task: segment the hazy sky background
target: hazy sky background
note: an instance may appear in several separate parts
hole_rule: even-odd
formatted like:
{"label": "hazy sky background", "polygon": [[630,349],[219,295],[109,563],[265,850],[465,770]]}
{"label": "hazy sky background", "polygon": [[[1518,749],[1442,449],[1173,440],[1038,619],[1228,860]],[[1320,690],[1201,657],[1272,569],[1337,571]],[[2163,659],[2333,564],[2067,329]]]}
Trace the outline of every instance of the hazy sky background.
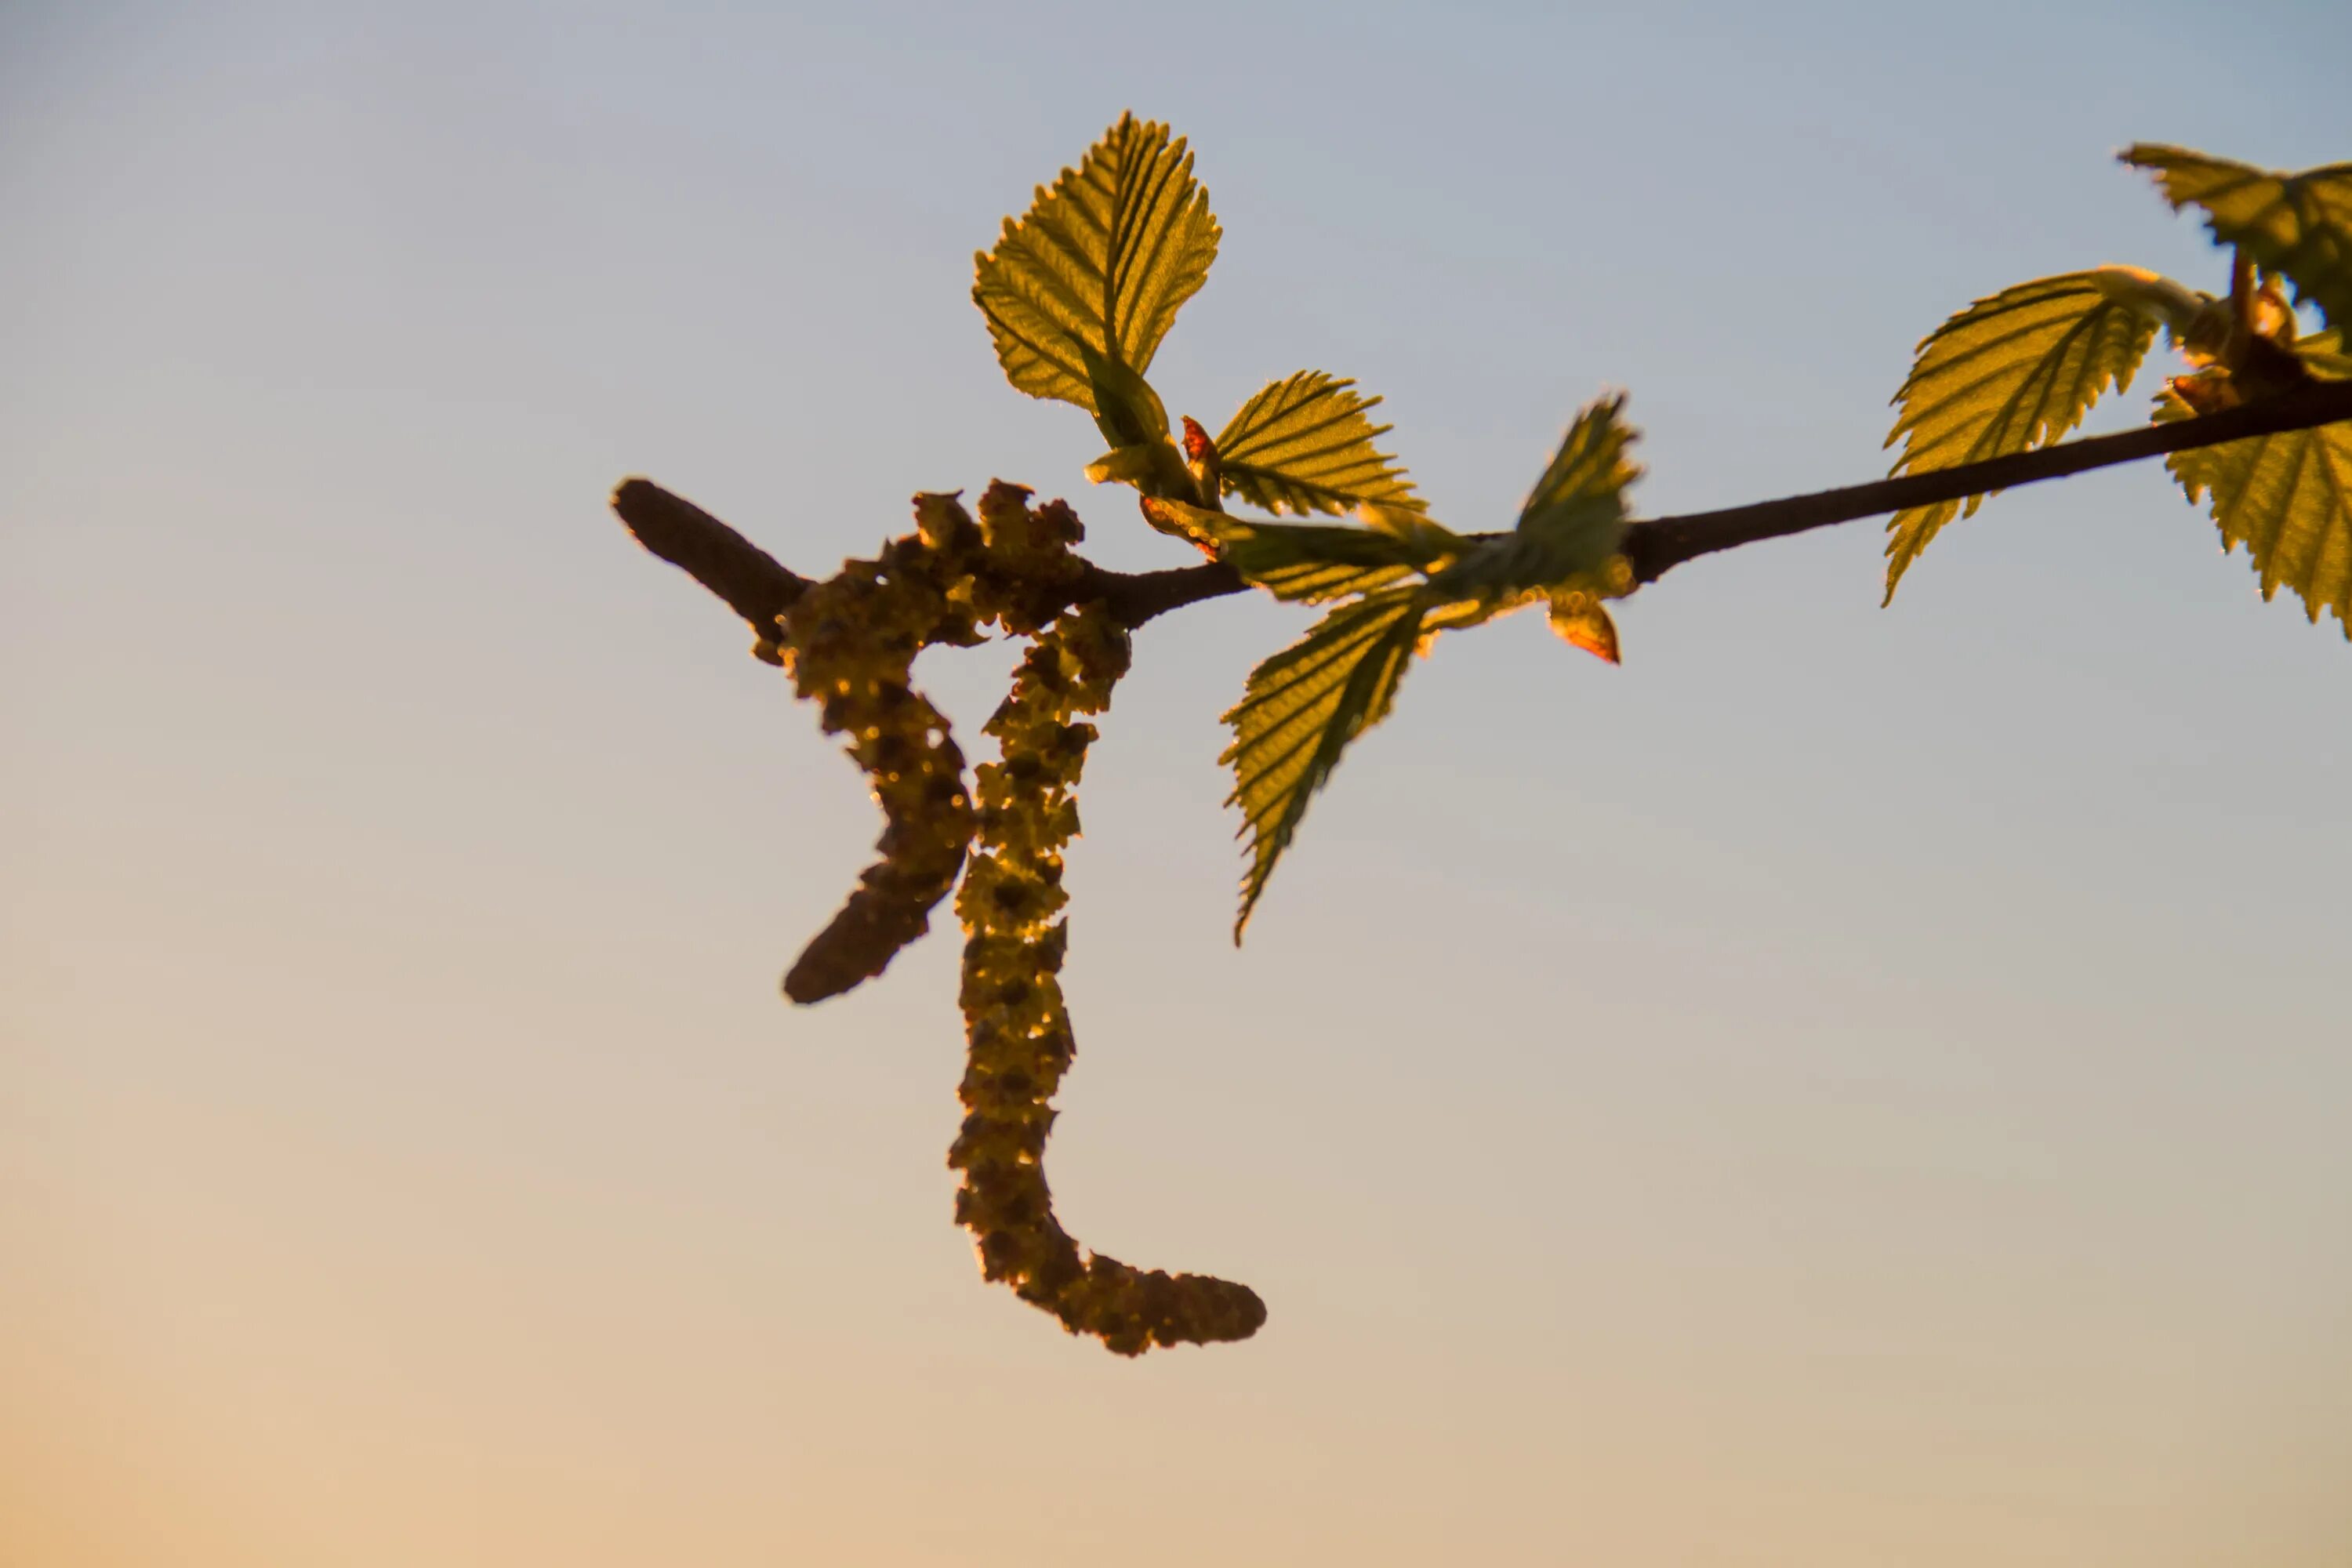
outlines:
{"label": "hazy sky background", "polygon": [[[2352,12],[2334,5],[956,6],[123,5],[14,3],[0,15],[0,1558],[22,1565],[2340,1565],[2352,1540],[2352,1030],[2347,1030],[2352,647],[2256,586],[2152,464],[2012,494],[1946,534],[1884,613],[1874,523],[1688,565],[1623,607],[1622,670],[1562,647],[1531,617],[1444,643],[1318,804],[1239,954],[1217,715],[1303,615],[1233,599],[1150,626],[1088,771],[1069,984],[1081,1047],[1050,1166],[1072,1229],[1123,1258],[1248,1280],[1273,1313],[1254,1343],[1118,1361],[982,1282],[951,1215],[956,940],[937,935],[851,998],[792,1012],[775,980],[864,865],[877,825],[857,778],[723,608],[627,542],[603,505],[615,479],[648,473],[816,573],[906,527],[908,494],[1008,477],[1074,500],[1109,564],[1186,560],[1077,472],[1100,444],[1083,416],[1007,389],[968,297],[971,251],[1129,105],[1192,136],[1226,242],[1153,370],[1171,408],[1215,425],[1263,381],[1310,365],[1361,378],[1441,518],[1504,526],[1576,405],[1625,385],[1659,512],[1872,478],[1910,344],[1967,300],[2036,274],[2126,260],[2219,287],[2216,255],[2110,154],[2150,138],[2293,167],[2352,157]],[[995,651],[925,666],[972,739],[1008,660]],[[2142,418],[2158,364],[2102,422]]]}

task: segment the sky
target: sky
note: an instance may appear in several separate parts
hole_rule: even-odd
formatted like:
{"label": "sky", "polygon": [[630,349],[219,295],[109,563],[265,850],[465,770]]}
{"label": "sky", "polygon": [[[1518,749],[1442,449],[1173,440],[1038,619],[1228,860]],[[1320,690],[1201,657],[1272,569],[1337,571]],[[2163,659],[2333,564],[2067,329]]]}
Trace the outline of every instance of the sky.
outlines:
{"label": "sky", "polygon": [[[1116,1359],[982,1281],[950,1210],[961,1041],[950,930],[851,996],[793,1011],[776,980],[865,865],[877,824],[860,781],[720,605],[630,542],[604,506],[618,479],[650,475],[815,574],[907,528],[909,494],[1015,479],[1079,507],[1095,559],[1127,569],[1187,559],[1079,473],[1101,443],[1079,413],[1009,390],[968,296],[972,252],[1129,107],[1192,137],[1225,240],[1152,369],[1170,406],[1213,426],[1264,382],[1311,366],[1360,380],[1439,518],[1504,527],[1579,405],[1625,387],[1654,515],[1873,479],[1910,345],[1964,302],[2029,277],[2124,261],[2219,288],[2216,254],[2111,154],[2150,139],[2293,169],[2352,157],[2341,78],[2352,13],[2317,5],[0,5],[0,1559],[29,1568],[679,1563],[878,1568],[1199,1564],[2336,1565],[2352,1542],[2352,1031],[2346,1028],[2352,647],[2257,585],[2154,464],[2012,492],[1947,531],[1882,611],[1878,526],[1859,522],[1688,564],[1621,606],[1622,669],[1567,649],[1530,616],[1444,640],[1316,805],[1239,952],[1219,715],[1304,616],[1237,596],[1150,626],[1088,766],[1066,985],[1081,1047],[1048,1164],[1071,1229],[1123,1259],[1247,1280],[1272,1313],[1253,1342]],[[1013,654],[932,654],[920,674],[974,743]],[[2142,419],[2157,363],[2095,427]]]}

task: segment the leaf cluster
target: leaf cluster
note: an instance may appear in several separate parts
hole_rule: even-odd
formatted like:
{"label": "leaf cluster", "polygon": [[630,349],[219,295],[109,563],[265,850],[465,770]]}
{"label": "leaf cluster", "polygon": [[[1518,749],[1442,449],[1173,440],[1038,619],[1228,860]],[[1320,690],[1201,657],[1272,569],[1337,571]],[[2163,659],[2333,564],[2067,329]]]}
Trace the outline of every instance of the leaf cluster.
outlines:
{"label": "leaf cluster", "polygon": [[[2189,374],[2168,378],[2152,416],[2158,423],[2218,411],[2352,374],[2341,346],[2352,312],[2352,163],[2282,174],[2177,147],[2135,144],[2120,161],[2151,174],[2174,209],[2200,211],[2216,242],[2233,253],[2228,292],[2212,295],[2137,268],[2111,266],[2032,280],[1975,301],[1921,341],[1913,370],[1893,399],[1900,411],[1886,445],[1904,444],[1894,472],[1924,472],[2043,447],[2074,429],[2103,394],[2126,390],[2159,331],[2189,363]],[[2330,610],[2352,637],[2352,429],[2336,423],[2177,453],[2167,463],[2189,500],[2206,502],[2226,549],[2247,548],[2266,600],[2284,585],[2296,591],[2313,622]],[[1946,523],[1975,512],[1984,495],[1897,511],[1888,524],[1886,597]],[[2315,308],[2322,329],[2301,331],[2294,304]]]}
{"label": "leaf cluster", "polygon": [[[1620,644],[1602,600],[1630,593],[1633,574],[1616,550],[1627,521],[1623,492],[1639,471],[1623,455],[1634,435],[1622,421],[1622,395],[1601,399],[1580,415],[1507,533],[1465,536],[1434,521],[1403,469],[1376,443],[1391,430],[1370,417],[1381,400],[1319,369],[1275,379],[1243,403],[1215,436],[1187,416],[1179,437],[1145,372],[1177,309],[1204,280],[1220,233],[1182,141],[1129,115],[977,258],[974,292],[1008,380],[1019,390],[1087,409],[1113,447],[1086,468],[1089,479],[1131,486],[1150,525],[1192,542],[1282,600],[1335,606],[1298,642],[1259,665],[1226,721],[1234,737],[1225,753],[1250,854],[1234,933],[1237,941],[1308,806],[1350,742],[1386,716],[1406,668],[1440,630],[1463,628],[1540,602],[1564,638],[1615,663]],[[1354,518],[1353,523],[1283,521],[1315,515]],[[1227,511],[1229,500],[1272,515],[1254,518]]]}

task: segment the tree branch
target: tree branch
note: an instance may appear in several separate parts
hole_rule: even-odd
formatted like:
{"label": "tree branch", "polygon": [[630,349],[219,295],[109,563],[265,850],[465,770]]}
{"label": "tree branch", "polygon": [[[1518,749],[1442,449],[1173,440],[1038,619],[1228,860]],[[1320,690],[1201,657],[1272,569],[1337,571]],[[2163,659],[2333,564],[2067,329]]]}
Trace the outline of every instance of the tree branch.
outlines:
{"label": "tree branch", "polygon": [[616,489],[610,503],[633,535],[652,553],[681,568],[740,615],[762,638],[773,637],[776,619],[806,590],[809,582],[782,565],[753,543],[704,510],[640,477],[625,479]]}
{"label": "tree branch", "polygon": [[2318,382],[2222,412],[2107,436],[2084,438],[1983,461],[1760,503],[1637,522],[1629,531],[1625,546],[1639,583],[1654,582],[1676,564],[1710,553],[1825,526],[1998,490],[2158,456],[2352,419],[2352,382]]}
{"label": "tree branch", "polygon": [[[2226,411],[1973,463],[1734,508],[1635,521],[1629,527],[1623,545],[1638,583],[1653,583],[1674,566],[1706,554],[1827,526],[2233,440],[2352,420],[2352,381],[2315,382]],[[612,503],[632,532],[650,551],[684,569],[765,636],[808,584],[703,510],[641,478],[620,485]],[[1122,624],[1133,628],[1173,609],[1242,591],[1248,585],[1230,565],[1211,563],[1138,574],[1111,572],[1090,563],[1071,592],[1070,602],[1106,601]]]}

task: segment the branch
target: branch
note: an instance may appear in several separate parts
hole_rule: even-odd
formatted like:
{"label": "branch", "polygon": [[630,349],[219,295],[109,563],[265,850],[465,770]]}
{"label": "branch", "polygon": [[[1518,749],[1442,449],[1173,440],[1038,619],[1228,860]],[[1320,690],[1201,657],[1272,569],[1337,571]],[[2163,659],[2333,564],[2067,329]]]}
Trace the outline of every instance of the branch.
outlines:
{"label": "branch", "polygon": [[640,477],[625,479],[616,489],[610,503],[633,535],[651,552],[682,569],[734,609],[764,638],[772,637],[776,620],[807,589],[809,581],[785,568],[741,535],[696,505]]}
{"label": "branch", "polygon": [[1244,591],[1249,585],[1234,568],[1221,562],[1209,562],[1195,565],[1132,574],[1106,571],[1090,563],[1073,594],[1074,602],[1097,598],[1105,602],[1122,625],[1132,630],[1161,614],[1197,602]]}
{"label": "branch", "polygon": [[[1638,583],[1653,583],[1675,566],[1704,555],[1811,530],[2233,440],[2352,420],[2352,381],[2316,382],[2232,409],[2113,435],[2079,439],[1992,459],[1734,508],[1635,521],[1623,542]],[[764,635],[808,584],[732,530],[691,503],[642,479],[631,479],[617,489],[612,504],[634,534],[653,552],[680,566]],[[1229,565],[1211,563],[1138,574],[1111,572],[1090,563],[1072,589],[1070,602],[1105,600],[1121,623],[1132,629],[1172,609],[1243,591],[1248,585]]]}
{"label": "branch", "polygon": [[1936,504],[2148,458],[2352,419],[2352,382],[2316,382],[2227,411],[2102,437],[2084,438],[1988,460],[1766,502],[1637,522],[1630,530],[1624,545],[1639,583],[1651,583],[1680,563],[1738,546],[1910,508]]}

